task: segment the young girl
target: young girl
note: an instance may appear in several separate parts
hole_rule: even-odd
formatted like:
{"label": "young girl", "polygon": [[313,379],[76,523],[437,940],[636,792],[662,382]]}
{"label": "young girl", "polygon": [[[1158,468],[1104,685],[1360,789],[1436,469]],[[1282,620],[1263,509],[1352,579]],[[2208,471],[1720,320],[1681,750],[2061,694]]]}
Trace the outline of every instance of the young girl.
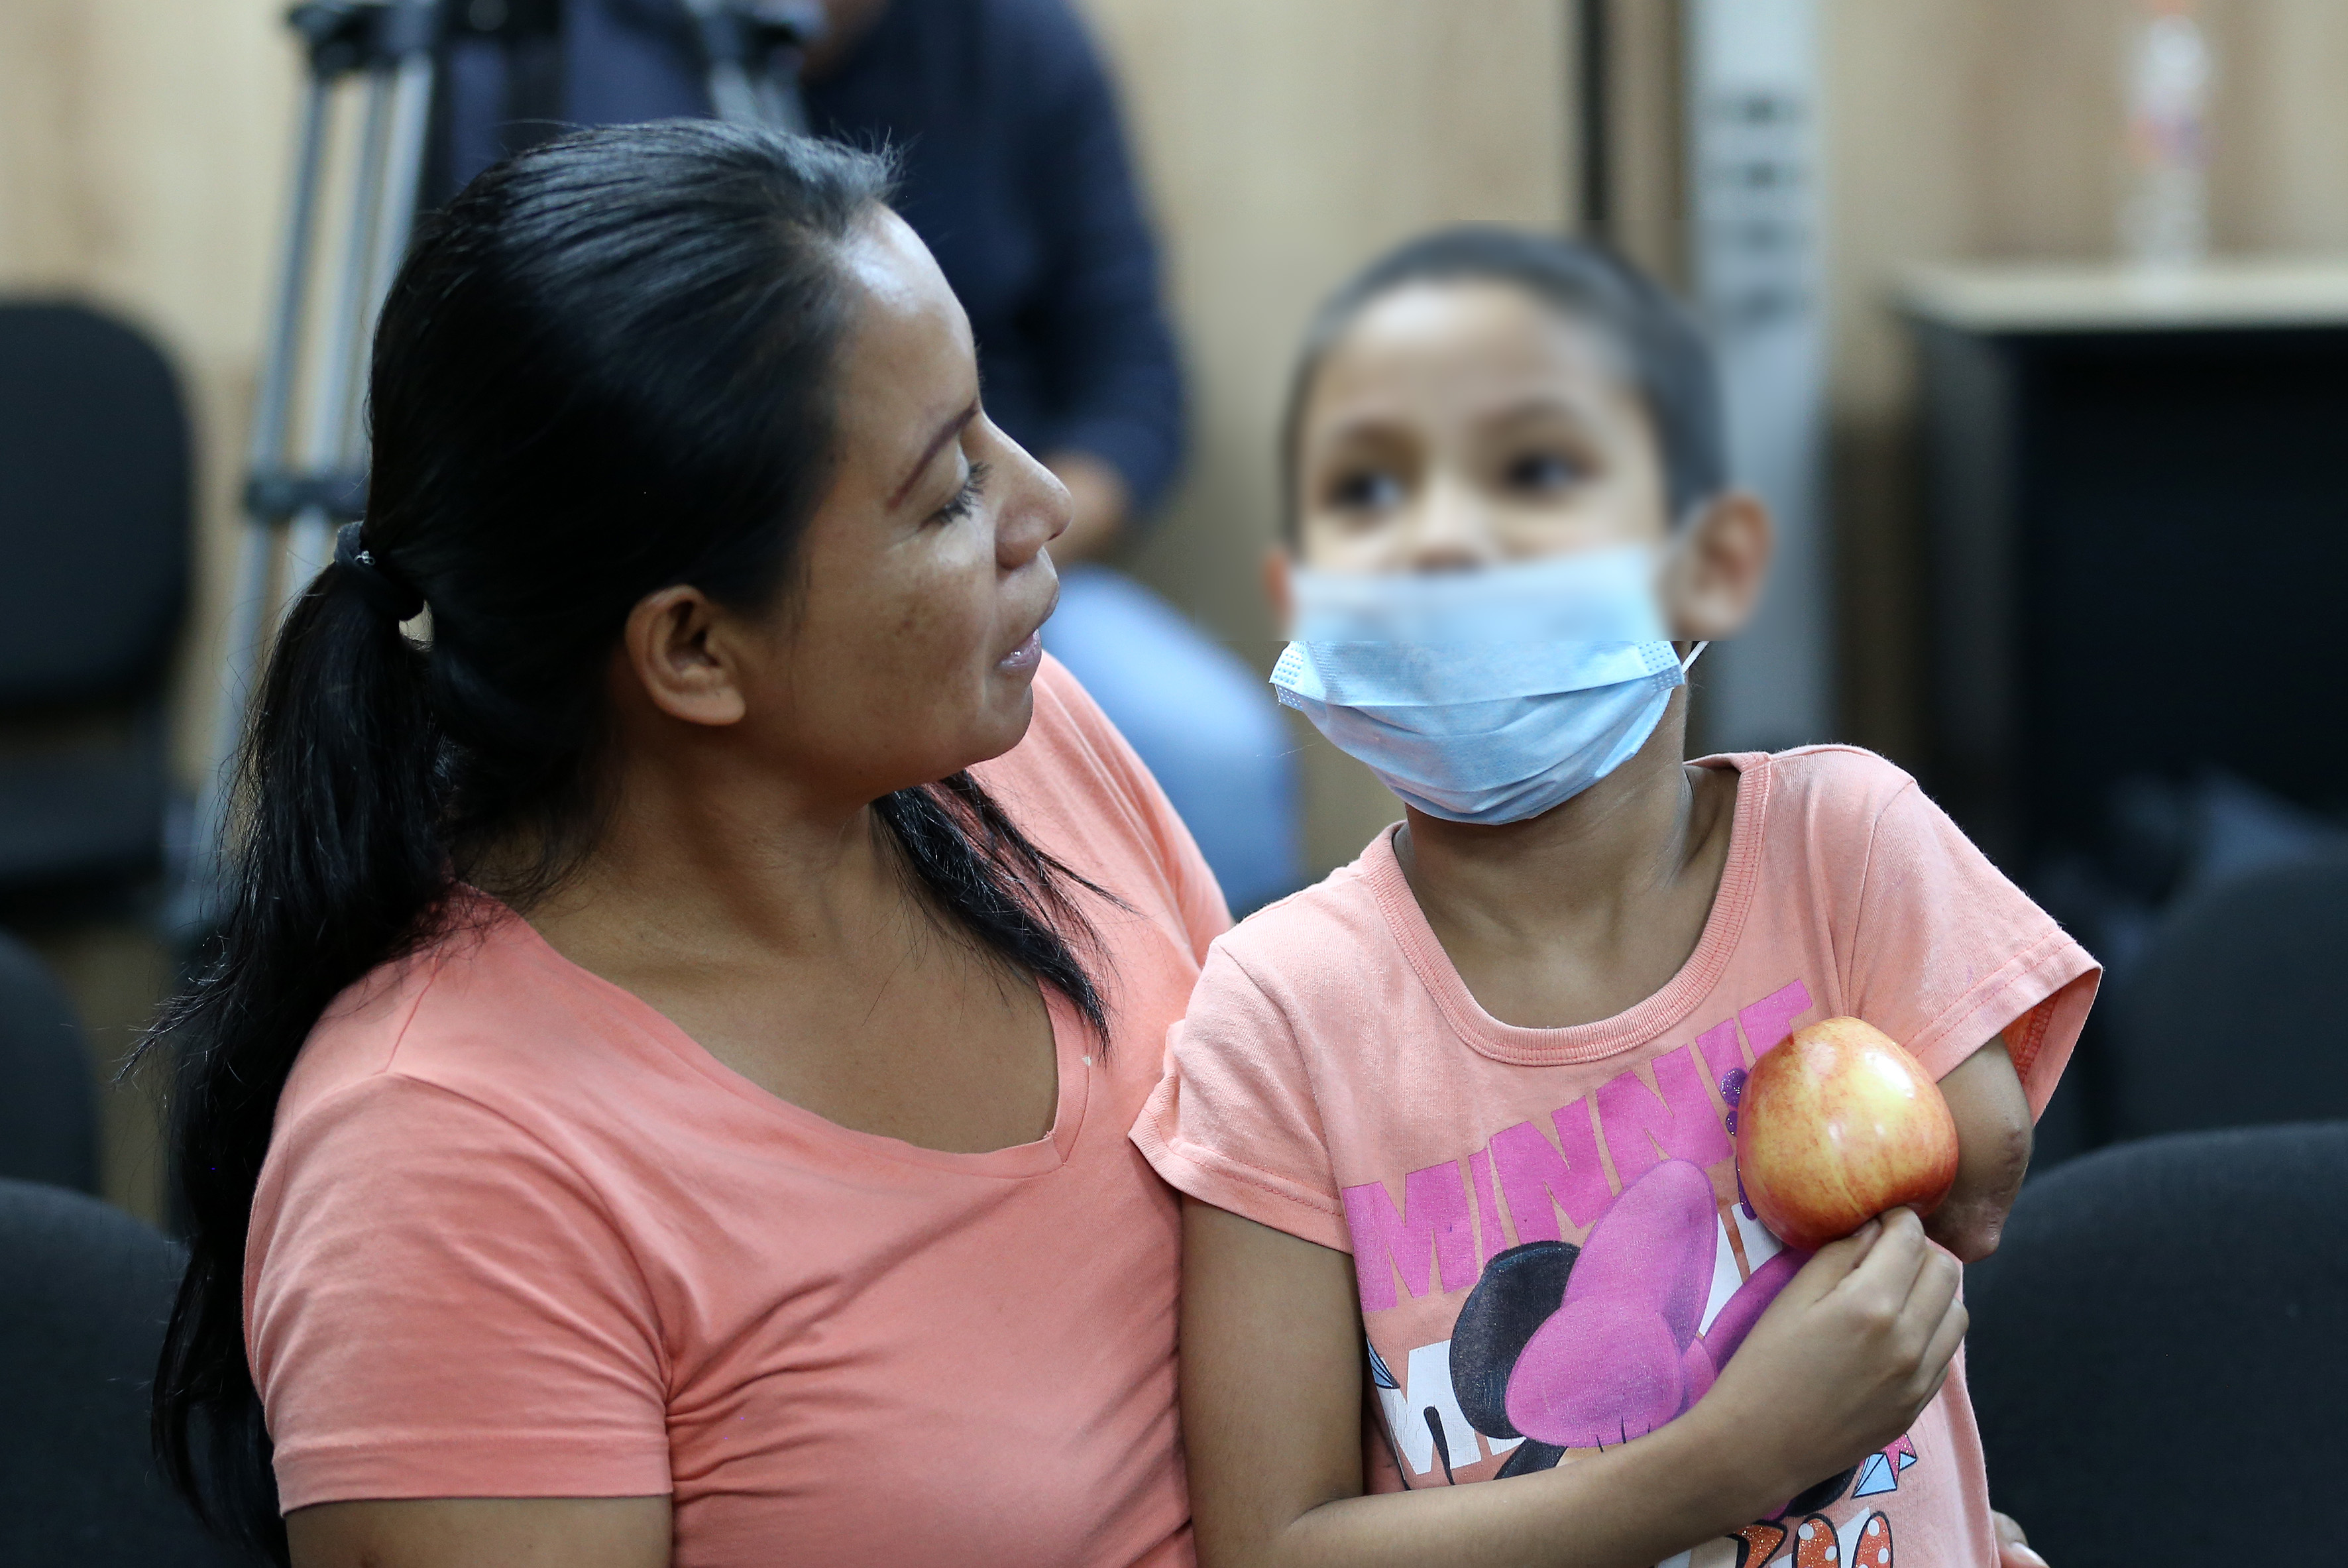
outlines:
{"label": "young girl", "polygon": [[[1714,371],[1700,336],[1658,287],[1602,253],[1544,238],[1477,227],[1422,238],[1378,262],[1325,307],[1307,344],[1290,407],[1287,547],[1271,574],[1297,635],[1273,678],[1284,696],[1402,796],[1406,815],[1351,864],[1216,942],[1135,1140],[1187,1203],[1182,1397],[1199,1545],[1205,1564],[1335,1564],[1921,1568],[2038,1561],[1992,1511],[1962,1370],[1958,1263],[1990,1252],[2027,1162],[2032,1129],[2085,1018],[2098,973],[2091,958],[1994,870],[1902,772],[1839,746],[1684,761],[1685,665],[1746,619],[1766,575],[1771,526],[1757,500],[1725,487]],[[1849,1013],[1888,1031],[1939,1077],[1961,1132],[1956,1190],[1929,1218],[1898,1210],[1806,1261],[1783,1248],[1741,1202],[1730,1140],[1746,1068],[1795,1027]]]}

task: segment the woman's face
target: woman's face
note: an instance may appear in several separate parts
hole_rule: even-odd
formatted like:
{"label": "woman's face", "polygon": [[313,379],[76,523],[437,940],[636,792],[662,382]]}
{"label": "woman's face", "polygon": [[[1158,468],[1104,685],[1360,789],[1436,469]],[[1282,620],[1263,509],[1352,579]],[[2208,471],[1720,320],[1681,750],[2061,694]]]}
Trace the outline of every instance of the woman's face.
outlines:
{"label": "woman's face", "polygon": [[1311,386],[1300,434],[1299,553],[1303,565],[1335,572],[1395,572],[1473,569],[1610,545],[1663,543],[1668,531],[1666,496],[1654,433],[1645,408],[1601,337],[1511,284],[1474,281],[1407,284],[1369,304],[1326,355]]}
{"label": "woman's face", "polygon": [[877,210],[847,245],[846,267],[857,299],[843,348],[837,405],[837,478],[807,530],[785,609],[771,618],[771,642],[740,670],[747,717],[777,756],[864,799],[936,779],[1006,751],[1022,738],[1032,714],[1031,686],[1042,655],[1036,633],[1056,604],[1058,583],[1046,547],[1069,523],[1068,495],[1050,473],[989,422],[981,407],[973,340],[965,315],[926,248],[895,213]]}

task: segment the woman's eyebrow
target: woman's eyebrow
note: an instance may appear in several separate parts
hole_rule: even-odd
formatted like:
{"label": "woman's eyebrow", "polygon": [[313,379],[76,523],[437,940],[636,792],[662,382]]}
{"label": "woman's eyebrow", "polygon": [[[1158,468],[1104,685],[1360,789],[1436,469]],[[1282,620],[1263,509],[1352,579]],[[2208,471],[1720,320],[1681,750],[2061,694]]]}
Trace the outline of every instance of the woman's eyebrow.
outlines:
{"label": "woman's eyebrow", "polygon": [[979,404],[976,398],[946,421],[932,438],[904,480],[888,500],[888,507],[892,511],[902,502],[941,449],[951,441],[955,439],[979,412]]}

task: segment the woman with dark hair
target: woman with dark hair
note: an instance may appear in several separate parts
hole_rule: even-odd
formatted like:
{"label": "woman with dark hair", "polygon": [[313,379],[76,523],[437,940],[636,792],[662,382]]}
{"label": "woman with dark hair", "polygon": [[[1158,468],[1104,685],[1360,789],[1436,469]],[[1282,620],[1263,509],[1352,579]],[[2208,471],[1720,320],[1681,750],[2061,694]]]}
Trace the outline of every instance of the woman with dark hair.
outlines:
{"label": "woman with dark hair", "polygon": [[490,169],[422,228],[377,329],[369,504],[282,632],[247,739],[235,892],[215,965],[160,1026],[181,1063],[174,1151],[192,1251],[155,1388],[158,1433],[171,1471],[217,1521],[302,1565],[1184,1563],[1190,1550],[1173,1418],[1177,1210],[1125,1138],[1223,907],[1210,875],[1145,769],[1035,639],[1056,595],[1048,545],[1068,521],[1066,492],[983,414],[967,321],[925,250],[886,205],[886,164],[839,147],[699,121],[572,135]]}
{"label": "woman with dark hair", "polygon": [[[1185,430],[1183,377],[1160,297],[1160,269],[1109,67],[1071,0],[819,0],[828,30],[801,63],[806,125],[828,139],[901,150],[896,208],[930,248],[971,317],[994,419],[1053,469],[1072,492],[1072,527],[1053,547],[1064,595],[1044,638],[1125,733],[1168,791],[1235,907],[1254,908],[1303,883],[1293,742],[1256,671],[1120,567],[1120,560],[1159,525],[1178,532],[1153,548],[1161,560],[1197,556],[1180,518],[1158,516],[1176,480]],[[511,44],[456,31],[444,47],[442,191],[559,126],[591,126],[714,113],[694,0],[498,0],[493,14],[559,20],[559,36]]]}

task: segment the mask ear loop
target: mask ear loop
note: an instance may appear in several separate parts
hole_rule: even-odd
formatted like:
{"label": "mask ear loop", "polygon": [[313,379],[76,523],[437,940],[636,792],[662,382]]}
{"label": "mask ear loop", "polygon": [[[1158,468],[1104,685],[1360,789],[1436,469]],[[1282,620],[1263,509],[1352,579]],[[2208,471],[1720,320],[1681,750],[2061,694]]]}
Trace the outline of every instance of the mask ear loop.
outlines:
{"label": "mask ear loop", "polygon": [[1684,676],[1692,668],[1694,665],[1710,645],[1709,640],[1698,640],[1684,660],[1680,661],[1680,668]]}

